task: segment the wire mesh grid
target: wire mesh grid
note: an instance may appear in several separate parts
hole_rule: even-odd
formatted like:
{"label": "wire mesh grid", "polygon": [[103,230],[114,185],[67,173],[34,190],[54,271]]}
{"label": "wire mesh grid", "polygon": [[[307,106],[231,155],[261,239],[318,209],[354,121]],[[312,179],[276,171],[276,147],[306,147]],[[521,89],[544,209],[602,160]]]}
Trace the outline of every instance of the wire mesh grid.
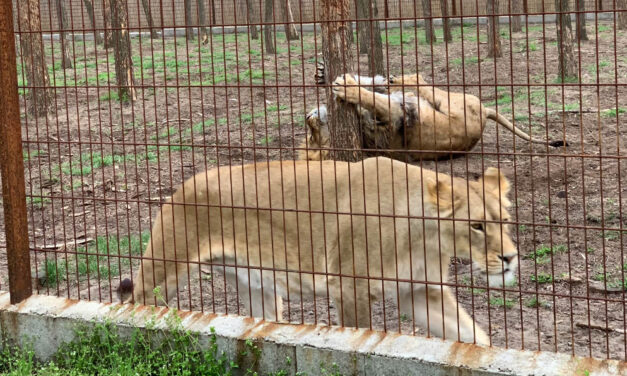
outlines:
{"label": "wire mesh grid", "polygon": [[[379,330],[470,340],[485,330],[491,345],[623,359],[627,353],[625,226],[625,126],[627,70],[627,13],[619,9],[623,2],[570,2],[562,13],[555,11],[562,2],[526,1],[500,1],[491,12],[488,1],[348,3],[352,10],[369,3],[367,15],[341,14],[339,21],[357,21],[343,39],[354,56],[354,66],[331,67],[323,58],[324,5],[332,1],[218,1],[205,3],[205,15],[196,1],[185,16],[185,1],[148,1],[155,23],[147,26],[143,1],[30,0],[14,6],[15,28],[33,284],[34,292],[78,299],[118,302],[119,287],[127,277],[146,291],[136,301],[198,311],[260,316],[297,323],[359,325]],[[360,142],[357,161],[349,170],[343,162],[290,162],[306,156],[314,159],[351,149],[334,146],[336,135],[323,111],[354,111],[351,106],[337,107],[325,97],[337,70],[360,76],[363,91],[358,91]],[[569,147],[530,144],[492,121],[473,104],[472,95],[536,139],[566,141]],[[431,148],[417,129],[443,113],[446,142]],[[481,270],[516,268],[515,278],[491,287]],[[574,69],[562,76],[560,60],[568,48],[560,36],[569,36]],[[498,167],[510,184],[495,184],[483,171]],[[0,289],[7,289],[5,247],[0,252]],[[555,18],[572,14],[572,31],[558,30]],[[500,27],[490,35],[485,15],[500,14]],[[495,36],[500,38],[502,57],[489,57]],[[357,87],[349,83],[335,93],[347,100]],[[409,165],[387,159],[362,161],[371,155],[388,155]],[[375,72],[384,76],[382,85],[364,80]],[[378,22],[382,44],[379,54],[373,29]],[[132,86],[119,82],[130,70],[135,77]],[[458,151],[445,151],[455,142],[449,133],[462,140]],[[582,18],[586,18],[587,41],[578,30]],[[174,205],[165,205],[185,180]],[[420,73],[426,82],[409,83],[414,73]],[[468,141],[479,123],[478,144]],[[92,36],[103,34],[108,50]],[[366,102],[383,97],[376,110]],[[98,11],[91,22],[88,3]],[[481,254],[485,248],[492,249],[492,259]],[[451,27],[446,41],[443,24]],[[324,69],[324,83],[315,82]],[[391,5],[404,12],[388,13]],[[43,53],[32,52],[40,42]]]}

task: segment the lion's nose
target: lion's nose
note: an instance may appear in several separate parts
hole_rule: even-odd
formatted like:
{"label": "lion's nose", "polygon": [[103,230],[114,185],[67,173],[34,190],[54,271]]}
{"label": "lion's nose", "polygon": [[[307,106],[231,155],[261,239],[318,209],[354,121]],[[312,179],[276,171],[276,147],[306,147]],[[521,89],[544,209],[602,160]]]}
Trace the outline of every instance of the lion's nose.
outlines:
{"label": "lion's nose", "polygon": [[499,255],[498,258],[503,261],[507,263],[511,263],[516,256],[517,255]]}

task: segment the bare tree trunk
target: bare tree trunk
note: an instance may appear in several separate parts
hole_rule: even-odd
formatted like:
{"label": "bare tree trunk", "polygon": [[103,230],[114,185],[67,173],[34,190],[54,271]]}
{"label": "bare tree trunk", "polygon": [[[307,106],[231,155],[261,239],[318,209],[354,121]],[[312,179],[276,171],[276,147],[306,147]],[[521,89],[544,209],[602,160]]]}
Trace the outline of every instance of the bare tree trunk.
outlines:
{"label": "bare tree trunk", "polygon": [[[577,37],[579,41],[589,40],[587,35],[586,24],[586,13],[577,13],[576,17],[577,27],[576,26]],[[576,0],[576,11],[585,11],[585,0]]]}
{"label": "bare tree trunk", "polygon": [[104,46],[106,49],[111,48],[113,43],[112,38],[112,34],[111,27],[112,29],[111,8],[111,0],[102,0],[103,11],[104,33]]}
{"label": "bare tree trunk", "polygon": [[499,0],[487,0],[486,2],[488,19],[488,57],[498,58],[502,56],[500,34],[500,25],[498,13],[499,5]]}
{"label": "bare tree trunk", "polygon": [[60,34],[60,41],[63,54],[61,67],[64,69],[68,69],[73,67],[72,60],[71,45],[68,41],[69,39],[67,30],[70,25],[69,24],[67,19],[67,15],[65,7],[64,0],[56,0],[57,15],[59,24]]}
{"label": "bare tree trunk", "polygon": [[618,26],[617,24],[618,29],[627,29],[627,0],[618,0],[617,3],[617,8],[622,11],[618,13]]}
{"label": "bare tree trunk", "polygon": [[85,7],[93,29],[94,29],[94,39],[96,44],[102,44],[103,40],[101,36],[99,31],[95,29],[97,29],[97,24],[95,18],[93,5],[92,0],[83,0],[84,2]]}
{"label": "bare tree trunk", "polygon": [[194,38],[194,34],[193,30],[190,25],[192,24],[192,0],[184,0],[185,20],[185,35],[187,40],[193,40]]}
{"label": "bare tree trunk", "polygon": [[368,60],[369,74],[373,76],[378,74],[385,75],[382,46],[382,42],[380,24],[378,20],[372,21],[378,17],[378,10],[376,0],[358,0],[357,7],[357,18],[364,21],[358,21],[357,25],[359,40],[359,52],[363,54],[368,54]]}
{"label": "bare tree trunk", "polygon": [[276,48],[273,36],[274,20],[273,14],[274,0],[265,0],[264,11],[264,37],[265,49],[267,53],[272,54],[276,53]]}
{"label": "bare tree trunk", "polygon": [[349,0],[322,0],[321,19],[327,21],[321,24],[323,57],[326,64],[325,80],[328,85],[325,88],[329,118],[329,128],[331,144],[330,155],[332,159],[348,161],[356,161],[360,158],[361,139],[359,129],[359,121],[355,107],[334,99],[331,88],[331,84],[336,77],[347,72],[353,72],[354,66],[354,59],[352,46],[347,31],[350,27],[343,21],[350,17],[350,5]]}
{"label": "bare tree trunk", "polygon": [[450,21],[447,17],[449,16],[448,7],[448,0],[440,0],[440,4],[442,16],[443,26],[443,30],[444,40],[448,42],[452,42],[452,38]]}
{"label": "bare tree trunk", "polygon": [[130,37],[128,27],[128,15],[126,11],[126,0],[111,0],[112,10],[113,43],[115,59],[115,65],[116,79],[118,87],[118,94],[120,102],[125,102],[130,99],[136,101],[136,95],[133,68]]}
{"label": "bare tree trunk", "polygon": [[432,19],[430,17],[432,16],[431,5],[431,0],[422,0],[422,6],[424,21],[425,33],[425,37],[426,43],[434,43],[438,40],[434,32]]}
{"label": "bare tree trunk", "polygon": [[[510,21],[512,25],[512,32],[522,32],[522,23],[521,16],[517,15],[515,16],[511,16]],[[519,0],[515,1],[517,0],[511,2],[512,6],[512,12],[518,14],[523,13],[523,1]]]}
{"label": "bare tree trunk", "polygon": [[142,5],[150,31],[151,38],[157,38],[158,36],[156,29],[154,27],[154,23],[153,19],[150,5],[149,0],[142,0]]}
{"label": "bare tree trunk", "polygon": [[[254,14],[253,0],[241,0],[244,5],[245,3],[246,7],[246,21],[248,24],[255,23]],[[258,30],[256,25],[249,25],[248,28],[250,35],[251,39],[255,40],[259,38]]]}
{"label": "bare tree trunk", "polygon": [[28,111],[35,116],[43,116],[50,112],[51,108],[51,92],[49,88],[50,84],[46,62],[44,56],[44,51],[41,31],[40,12],[40,5],[39,0],[22,0],[17,2],[19,17],[19,29],[22,33],[20,36],[21,53],[24,61],[24,68],[26,72],[26,77],[29,88],[28,95]]}
{"label": "bare tree trunk", "polygon": [[285,34],[287,40],[299,40],[299,34],[295,26],[294,21],[293,15],[291,7],[290,0],[282,0],[281,13],[282,11],[282,20],[286,21],[285,26]]}
{"label": "bare tree trunk", "polygon": [[207,20],[206,19],[206,13],[205,0],[197,0],[198,13],[199,19],[200,30],[199,31],[199,37],[202,44],[208,44],[209,40],[208,37],[208,33],[206,25]]}
{"label": "bare tree trunk", "polygon": [[565,82],[567,79],[578,78],[577,67],[573,50],[573,36],[570,16],[569,11],[569,4],[568,0],[555,0],[555,8],[558,13],[556,17],[556,27],[558,44],[559,60],[559,64],[558,75],[562,82]]}

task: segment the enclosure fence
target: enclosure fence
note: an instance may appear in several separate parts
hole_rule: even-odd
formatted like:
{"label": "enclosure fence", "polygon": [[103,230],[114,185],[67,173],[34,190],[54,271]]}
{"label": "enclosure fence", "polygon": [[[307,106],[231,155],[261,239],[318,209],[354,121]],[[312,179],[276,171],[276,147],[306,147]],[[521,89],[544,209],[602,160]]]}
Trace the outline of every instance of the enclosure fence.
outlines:
{"label": "enclosure fence", "polygon": [[356,326],[383,331],[444,338],[510,348],[551,351],[625,360],[627,354],[626,259],[627,152],[627,0],[612,1],[384,1],[362,0],[279,1],[87,0],[2,0],[0,11],[0,130],[5,233],[0,233],[0,290],[9,290],[14,304],[35,293],[84,300],[166,305],[182,310],[242,315],[298,324]]}

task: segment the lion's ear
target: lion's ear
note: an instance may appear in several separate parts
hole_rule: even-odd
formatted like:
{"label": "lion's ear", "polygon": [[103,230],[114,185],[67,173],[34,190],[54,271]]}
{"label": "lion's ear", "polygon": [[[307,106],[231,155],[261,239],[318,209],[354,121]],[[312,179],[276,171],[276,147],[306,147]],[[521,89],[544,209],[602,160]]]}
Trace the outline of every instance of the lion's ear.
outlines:
{"label": "lion's ear", "polygon": [[490,192],[498,198],[500,194],[501,202],[506,206],[510,206],[510,201],[506,198],[510,190],[510,184],[507,178],[502,174],[500,170],[496,168],[490,167],[485,172],[482,178],[485,186],[486,191]]}
{"label": "lion's ear", "polygon": [[437,207],[439,211],[439,216],[444,217],[452,217],[454,208],[456,209],[460,207],[462,202],[457,192],[453,192],[451,184],[445,180],[441,179],[435,180],[426,180],[425,183],[426,195],[425,195],[428,202]]}

